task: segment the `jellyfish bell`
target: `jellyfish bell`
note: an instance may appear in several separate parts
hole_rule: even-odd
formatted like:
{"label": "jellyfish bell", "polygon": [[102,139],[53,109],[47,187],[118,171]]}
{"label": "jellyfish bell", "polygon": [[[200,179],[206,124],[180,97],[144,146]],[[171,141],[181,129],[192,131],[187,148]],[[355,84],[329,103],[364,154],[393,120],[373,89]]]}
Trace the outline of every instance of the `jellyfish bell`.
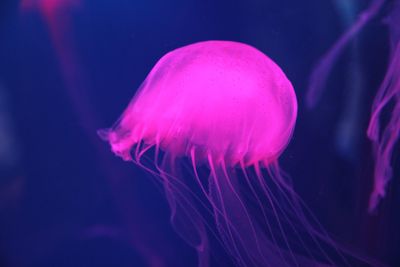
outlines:
{"label": "jellyfish bell", "polygon": [[246,166],[259,162],[266,164],[276,159],[288,143],[296,121],[297,107],[296,97],[292,85],[280,68],[268,57],[253,47],[242,43],[225,41],[207,41],[186,46],[175,50],[162,57],[151,71],[116,126],[108,132],[108,138],[115,153],[125,159],[130,159],[131,148],[140,141],[160,146],[160,148],[177,156],[190,156],[194,152],[198,161],[207,161],[207,156],[223,161],[231,167],[243,160]]}
{"label": "jellyfish bell", "polygon": [[[217,243],[226,251],[236,266],[321,266],[322,262],[335,266],[336,262],[321,246],[321,242],[333,248],[341,263],[345,262],[336,245],[320,227],[316,220],[308,220],[309,214],[303,211],[304,204],[294,191],[289,180],[282,173],[278,164],[278,158],[289,142],[294,129],[297,113],[297,102],[293,86],[278,65],[257,49],[242,43],[227,41],[205,41],[178,48],[162,57],[153,68],[120,118],[111,129],[99,131],[99,135],[109,142],[114,153],[125,160],[131,160],[155,175],[163,184],[171,211],[171,221],[178,234],[198,252],[199,266],[210,266],[210,247]],[[154,168],[148,167],[141,162],[149,148],[154,148]],[[209,171],[200,173],[200,165]],[[268,170],[269,180],[265,175],[263,169]]]}

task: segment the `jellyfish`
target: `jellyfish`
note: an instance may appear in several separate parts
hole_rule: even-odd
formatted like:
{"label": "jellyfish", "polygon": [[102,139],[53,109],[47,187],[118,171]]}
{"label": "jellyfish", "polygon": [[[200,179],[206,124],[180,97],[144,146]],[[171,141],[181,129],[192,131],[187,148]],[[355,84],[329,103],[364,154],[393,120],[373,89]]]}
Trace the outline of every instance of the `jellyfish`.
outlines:
{"label": "jellyfish", "polygon": [[[393,175],[392,160],[393,151],[400,135],[400,82],[399,77],[400,55],[400,36],[399,31],[400,5],[398,1],[391,2],[391,10],[387,16],[385,22],[388,26],[390,39],[390,53],[388,67],[386,73],[373,101],[368,129],[366,129],[367,135],[371,141],[373,149],[373,155],[375,160],[374,169],[374,182],[368,205],[368,210],[370,213],[375,212],[380,201],[386,194],[387,186]],[[320,60],[314,69],[310,77],[310,82],[306,98],[306,102],[309,108],[313,108],[318,102],[325,88],[326,81],[336,61],[340,55],[353,38],[379,13],[387,1],[383,0],[372,0],[367,8],[344,34],[340,37]],[[385,119],[387,113],[390,119]]]}
{"label": "jellyfish", "polygon": [[278,160],[292,137],[297,117],[297,100],[292,84],[278,65],[266,55],[250,45],[231,41],[205,41],[188,45],[169,52],[158,61],[146,78],[122,115],[112,128],[99,131],[100,137],[109,142],[114,153],[126,161],[132,161],[152,174],[164,189],[171,211],[171,223],[178,234],[198,252],[198,266],[209,266],[218,248],[222,248],[235,266],[349,266],[348,261],[339,247],[323,229],[318,221],[294,190],[291,180],[280,168]]}

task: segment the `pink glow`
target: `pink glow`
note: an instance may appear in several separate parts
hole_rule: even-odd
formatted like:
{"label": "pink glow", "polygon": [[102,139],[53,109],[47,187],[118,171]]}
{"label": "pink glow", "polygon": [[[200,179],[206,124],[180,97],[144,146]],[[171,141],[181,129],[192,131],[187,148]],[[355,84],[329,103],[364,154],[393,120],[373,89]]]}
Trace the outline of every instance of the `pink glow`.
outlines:
{"label": "pink glow", "polygon": [[81,5],[80,1],[82,0],[22,0],[20,5],[21,9],[21,10],[26,11],[30,10],[37,9],[44,14],[46,18],[50,18],[50,17],[54,16],[57,11],[61,11],[71,7],[75,8]]}
{"label": "pink glow", "polygon": [[248,45],[233,42],[209,41],[186,46],[172,51],[159,60],[122,116],[117,126],[108,133],[109,140],[115,153],[126,160],[131,160],[130,149],[141,140],[150,145],[156,145],[176,156],[190,156],[190,151],[195,150],[197,160],[205,160],[210,155],[219,165],[222,161],[231,166],[243,161],[248,165],[260,162],[267,164],[272,161],[276,160],[289,141],[295,124],[297,109],[296,97],[291,84],[282,71],[273,61],[259,51]]}
{"label": "pink glow", "polygon": [[310,77],[309,86],[306,97],[306,103],[309,108],[312,108],[316,105],[324,91],[326,82],[331,71],[338,58],[342,53],[346,47],[350,42],[367,24],[370,20],[374,18],[384,4],[385,0],[373,0],[369,6],[365,11],[361,13],[356,22],[345,32],[343,34],[321,58],[313,70]]}
{"label": "pink glow", "polygon": [[[290,179],[281,172],[278,162],[278,158],[289,142],[294,129],[297,113],[297,101],[292,85],[278,65],[260,51],[246,44],[227,41],[207,41],[186,46],[168,53],[157,62],[116,124],[110,129],[99,131],[99,135],[110,143],[114,153],[127,161],[131,160],[154,175],[164,188],[171,211],[171,222],[177,233],[198,252],[199,267],[209,266],[211,254],[217,244],[224,248],[235,266],[328,266],[348,264],[337,244],[332,241],[293,189]],[[320,244],[331,249],[328,254]],[[148,153],[152,150],[154,155]]]}
{"label": "pink glow", "polygon": [[[374,174],[374,182],[368,205],[368,211],[371,213],[375,211],[380,201],[386,194],[386,189],[388,184],[392,177],[392,156],[395,145],[398,141],[400,134],[400,83],[398,71],[400,67],[400,36],[399,32],[400,26],[400,4],[395,1],[390,5],[391,9],[386,19],[389,30],[391,46],[388,68],[382,83],[378,89],[372,107],[371,117],[367,131],[367,134],[373,145],[373,155],[375,159]],[[361,13],[359,17],[354,23],[333,45],[321,59],[313,71],[310,78],[310,82],[306,98],[306,102],[309,108],[313,108],[317,103],[325,88],[325,84],[333,66],[340,55],[353,38],[377,15],[387,1],[383,0],[371,0],[368,8]],[[390,117],[387,123],[383,124],[381,122],[383,115],[384,108],[390,110]],[[393,108],[390,108],[390,104],[393,104]]]}
{"label": "pink glow", "polygon": [[[399,74],[400,64],[400,2],[395,2],[389,15],[387,16],[386,21],[390,32],[391,50],[388,67],[384,79],[377,92],[372,107],[371,117],[367,133],[373,144],[375,161],[374,178],[374,187],[369,200],[369,211],[371,212],[376,209],[380,201],[386,194],[387,186],[393,175],[392,163],[392,156],[394,148],[400,136],[400,78]],[[390,118],[386,123],[382,123],[383,119],[384,109],[388,109],[391,103],[394,106],[390,109]]]}
{"label": "pink glow", "polygon": [[133,248],[142,255],[148,266],[153,267],[162,267],[168,265],[168,256],[159,249],[165,242],[163,233],[158,232],[150,228],[143,229],[143,225],[148,225],[148,218],[142,217],[138,218],[135,214],[143,214],[143,208],[138,201],[135,201],[136,196],[133,195],[131,190],[125,186],[125,180],[131,178],[124,173],[122,173],[107,161],[105,151],[95,134],[95,130],[99,124],[99,119],[91,103],[88,89],[91,85],[79,56],[77,45],[74,34],[74,16],[81,6],[82,8],[83,0],[23,0],[20,6],[21,12],[37,12],[43,19],[48,29],[65,85],[65,89],[75,111],[77,119],[80,125],[86,133],[96,152],[102,170],[108,179],[113,195],[117,210],[123,221],[125,236],[129,241]]}

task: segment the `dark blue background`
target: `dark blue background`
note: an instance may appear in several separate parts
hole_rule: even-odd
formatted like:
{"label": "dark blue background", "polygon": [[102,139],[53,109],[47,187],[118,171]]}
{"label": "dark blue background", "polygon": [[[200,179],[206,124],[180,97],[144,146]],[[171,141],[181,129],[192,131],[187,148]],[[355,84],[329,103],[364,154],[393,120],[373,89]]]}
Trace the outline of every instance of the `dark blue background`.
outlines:
{"label": "dark blue background", "polygon": [[[381,21],[383,14],[369,24],[357,38],[356,57],[350,48],[340,59],[329,80],[327,91],[314,111],[305,110],[304,99],[308,78],[314,64],[346,28],[334,1],[308,0],[283,0],[279,1],[259,0],[224,1],[218,0],[136,0],[81,0],[81,7],[65,11],[64,15],[69,17],[69,40],[74,47],[78,79],[73,85],[81,97],[78,102],[92,112],[90,126],[71,95],[46,20],[36,8],[21,13],[18,1],[2,0],[0,7],[0,91],[1,118],[7,118],[9,128],[0,126],[0,130],[9,133],[0,137],[0,142],[13,142],[13,149],[5,155],[15,159],[8,164],[0,162],[0,266],[147,266],[152,261],[160,261],[167,266],[196,266],[196,254],[173,231],[169,223],[169,212],[166,200],[147,174],[138,167],[114,157],[107,144],[97,138],[96,129],[110,127],[119,116],[155,62],[168,51],[194,42],[213,39],[241,41],[253,45],[268,55],[280,65],[294,85],[299,103],[298,121],[293,139],[282,158],[282,166],[293,178],[296,189],[311,207],[323,224],[338,240],[391,266],[400,266],[399,201],[399,152],[395,151],[395,175],[387,196],[377,213],[371,216],[366,213],[368,198],[372,185],[373,163],[370,144],[365,134],[372,100],[385,71],[388,54],[388,33]],[[352,88],[351,63],[358,59],[362,67],[363,87],[357,97],[358,123],[351,129],[352,143],[344,150],[338,149],[337,133],[340,122],[346,115]],[[356,1],[349,13],[355,17],[370,1]]]}

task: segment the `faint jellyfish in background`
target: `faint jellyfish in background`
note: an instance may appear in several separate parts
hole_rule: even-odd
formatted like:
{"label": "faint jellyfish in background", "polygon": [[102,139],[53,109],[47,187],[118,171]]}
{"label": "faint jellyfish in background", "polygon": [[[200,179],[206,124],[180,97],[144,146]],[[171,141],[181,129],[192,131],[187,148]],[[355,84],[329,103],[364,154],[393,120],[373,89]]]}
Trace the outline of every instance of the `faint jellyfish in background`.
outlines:
{"label": "faint jellyfish in background", "polygon": [[[369,211],[375,210],[381,198],[385,197],[386,186],[392,176],[392,168],[391,163],[393,150],[395,145],[398,140],[400,132],[400,42],[400,4],[397,0],[394,4],[396,6],[386,19],[390,30],[391,48],[388,68],[383,81],[378,91],[373,103],[371,117],[367,133],[369,138],[372,140],[374,148],[374,154],[376,161],[374,174],[375,178],[374,188],[370,198]],[[380,123],[384,110],[391,104],[393,104],[389,121],[381,127]]]}
{"label": "faint jellyfish in background", "polygon": [[[391,49],[388,68],[382,83],[376,94],[372,107],[371,116],[368,129],[367,134],[373,145],[373,153],[375,158],[374,181],[374,186],[370,198],[368,208],[369,212],[373,212],[379,203],[380,199],[385,196],[387,184],[392,177],[392,168],[391,164],[393,149],[399,137],[400,129],[400,81],[399,77],[400,61],[400,5],[398,1],[391,2],[391,11],[387,17],[386,22],[389,28]],[[312,108],[317,104],[325,87],[326,81],[337,59],[349,43],[371,19],[375,17],[385,4],[385,0],[373,0],[368,8],[361,14],[356,22],[345,32],[325,55],[320,60],[316,67],[311,74],[309,87],[306,98],[307,105]],[[388,121],[381,125],[382,116],[390,111],[390,115]]]}
{"label": "faint jellyfish in background", "polygon": [[85,70],[77,52],[77,48],[76,35],[74,37],[73,16],[82,6],[81,0],[22,0],[20,8],[22,12],[34,11],[38,11],[44,20],[48,28],[52,43],[54,47],[63,79],[65,83],[66,90],[77,115],[82,122],[81,124],[86,132],[91,134],[98,124],[95,112],[89,100],[90,98],[87,93],[87,88],[90,88],[90,84],[86,77]]}
{"label": "faint jellyfish in background", "polygon": [[278,158],[291,139],[297,116],[297,106],[296,95],[290,82],[276,63],[255,48],[241,43],[226,41],[206,41],[179,48],[163,56],[151,71],[121,117],[112,128],[99,131],[99,135],[109,142],[114,153],[127,161],[132,161],[152,173],[163,186],[171,209],[171,222],[178,234],[189,244],[197,250],[200,266],[209,266],[214,246],[223,247],[236,266],[294,266],[349,265],[338,245],[332,241],[293,189],[290,179],[283,174],[278,164]]}
{"label": "faint jellyfish in background", "polygon": [[66,8],[71,8],[71,7],[75,8],[81,5],[81,3],[80,5],[81,0],[21,0],[21,9],[24,10],[39,9],[47,20],[54,20],[54,14],[58,11],[64,10],[64,12]]}
{"label": "faint jellyfish in background", "polygon": [[95,148],[98,163],[110,185],[117,214],[123,219],[120,226],[124,232],[124,236],[132,246],[146,261],[146,266],[164,267],[170,260],[164,252],[160,252],[153,240],[157,240],[160,247],[165,243],[166,237],[161,231],[156,231],[150,227],[142,227],[152,220],[145,216],[141,216],[139,221],[136,214],[143,214],[145,208],[136,200],[137,195],[131,188],[127,187],[125,181],[130,178],[128,174],[122,172],[107,160],[108,155],[95,133],[100,121],[91,99],[90,92],[91,84],[79,55],[79,37],[76,33],[76,25],[75,14],[84,15],[84,6],[86,2],[82,0],[21,0],[20,5],[21,12],[38,12],[47,26],[52,44],[57,58],[67,94],[80,126],[86,134],[90,145]]}

